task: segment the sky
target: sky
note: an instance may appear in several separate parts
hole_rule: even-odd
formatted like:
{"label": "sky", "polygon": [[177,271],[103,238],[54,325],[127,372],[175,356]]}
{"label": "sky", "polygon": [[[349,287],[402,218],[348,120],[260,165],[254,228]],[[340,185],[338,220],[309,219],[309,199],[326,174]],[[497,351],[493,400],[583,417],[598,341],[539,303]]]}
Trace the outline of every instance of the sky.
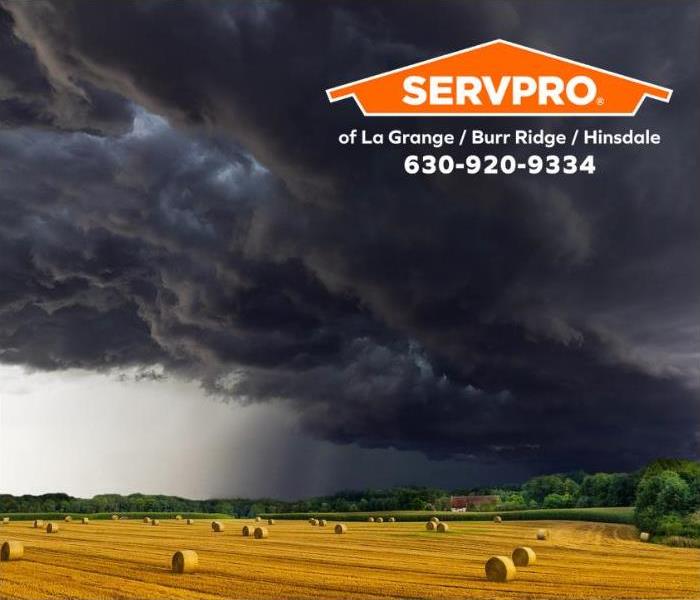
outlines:
{"label": "sky", "polygon": [[[700,438],[700,223],[698,163],[700,152],[700,3],[694,2],[396,2],[215,2],[0,2],[0,493],[64,492],[85,496],[105,492],[171,493],[197,498],[233,495],[295,498],[347,488],[418,484],[454,488],[517,481],[538,473],[575,470],[632,470],[659,456],[697,457]],[[595,148],[598,170],[594,176],[411,177],[401,172],[405,148],[342,148],[336,136],[351,129],[454,132],[453,120],[363,118],[352,101],[329,105],[324,89],[500,37],[674,89],[670,104],[646,101],[635,118],[585,118],[585,126],[612,132],[651,129],[664,138],[660,147]],[[517,127],[569,132],[582,122],[564,118],[507,120],[480,118],[467,125],[502,132]]]}

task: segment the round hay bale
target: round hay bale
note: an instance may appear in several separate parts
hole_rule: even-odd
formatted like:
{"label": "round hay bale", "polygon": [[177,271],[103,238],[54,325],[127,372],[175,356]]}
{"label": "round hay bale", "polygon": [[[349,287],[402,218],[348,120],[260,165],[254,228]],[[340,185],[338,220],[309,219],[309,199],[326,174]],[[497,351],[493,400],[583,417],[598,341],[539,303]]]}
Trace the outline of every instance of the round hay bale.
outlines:
{"label": "round hay bale", "polygon": [[244,525],[242,529],[242,536],[247,537],[253,534],[253,530],[252,526]]}
{"label": "round hay bale", "polygon": [[261,522],[261,517],[257,516],[255,518],[255,522],[259,522],[257,523]]}
{"label": "round hay bale", "polygon": [[323,527],[324,527],[327,525],[327,521],[324,519],[320,519],[318,522],[318,526]]}
{"label": "round hay bale", "polygon": [[336,523],[334,530],[336,534],[343,534],[347,532],[347,525],[342,523],[338,523],[337,525]]}
{"label": "round hay bale", "polygon": [[194,520],[190,518],[189,517],[186,521],[187,526],[188,525],[192,525],[194,524]]}
{"label": "round hay bale", "polygon": [[57,524],[52,522],[49,522],[46,526],[46,532],[49,533],[55,533],[59,531],[59,528]]}
{"label": "round hay bale", "polygon": [[504,556],[493,556],[485,563],[485,572],[488,580],[498,582],[505,582],[516,578],[517,570],[511,558]]}
{"label": "round hay bale", "polygon": [[533,549],[529,547],[518,547],[513,550],[512,555],[512,561],[516,567],[525,567],[536,563],[536,555]]}
{"label": "round hay bale", "polygon": [[496,523],[500,523],[502,522],[502,518],[500,515],[496,515],[495,517],[494,515],[493,522]]}
{"label": "round hay bale", "polygon": [[439,533],[445,533],[449,531],[449,527],[447,523],[443,522],[441,522],[437,524],[436,531]]}
{"label": "round hay bale", "polygon": [[175,516],[175,520],[181,520],[183,519],[182,515],[179,515],[179,514]]}
{"label": "round hay bale", "polygon": [[116,514],[113,514],[111,517],[112,520],[118,520],[119,518],[120,517]]}
{"label": "round hay bale", "polygon": [[211,526],[213,531],[216,532],[223,532],[224,530],[224,524],[219,521],[212,521]]}
{"label": "round hay bale", "polygon": [[432,521],[428,521],[425,526],[427,531],[435,531],[437,526],[435,522],[431,520]]}
{"label": "round hay bale", "polygon": [[370,522],[375,522],[375,521],[374,517],[370,517],[372,516],[368,517],[367,521]]}
{"label": "round hay bale", "polygon": [[38,519],[33,522],[33,527],[36,528],[43,528],[44,526],[44,521],[39,519]]}
{"label": "round hay bale", "polygon": [[147,516],[143,518],[143,522],[149,524],[147,523],[151,523],[151,518]]}
{"label": "round hay bale", "polygon": [[647,532],[641,532],[640,535],[640,541],[644,542],[648,542],[650,539],[650,534]]}
{"label": "round hay bale", "polygon": [[388,520],[388,522],[393,523],[397,522],[396,521],[395,517],[389,517]]}
{"label": "round hay bale", "polygon": [[23,543],[19,541],[7,540],[2,545],[0,549],[0,560],[5,561],[19,560],[23,557],[24,549]]}
{"label": "round hay bale", "polygon": [[440,519],[438,517],[434,516],[430,518],[429,521],[434,523],[436,526],[440,521]]}
{"label": "round hay bale", "polygon": [[379,523],[383,523],[384,521],[383,517],[377,517],[375,521],[375,522]]}
{"label": "round hay bale", "polygon": [[269,518],[267,522],[268,522],[268,525],[273,525],[275,524],[275,520],[271,518]]}
{"label": "round hay bale", "polygon": [[5,524],[10,522],[10,517],[3,517],[2,519],[2,523]]}
{"label": "round hay bale", "polygon": [[89,524],[89,519],[88,517],[84,517],[81,519],[81,523],[84,524]]}
{"label": "round hay bale", "polygon": [[269,533],[267,527],[262,526],[260,527],[256,527],[253,534],[255,539],[264,539],[268,537]]}
{"label": "round hay bale", "polygon": [[192,550],[180,550],[175,552],[171,560],[172,570],[175,573],[192,573],[198,568],[198,556],[196,552]]}
{"label": "round hay bale", "polygon": [[72,517],[70,515],[66,515],[64,518],[65,523],[66,522],[70,522],[72,521]]}
{"label": "round hay bale", "polygon": [[536,539],[539,540],[548,540],[550,537],[550,533],[549,529],[538,529],[536,535]]}
{"label": "round hay bale", "polygon": [[151,525],[154,526],[159,526],[160,522],[158,519],[154,519],[151,521]]}
{"label": "round hay bale", "polygon": [[319,525],[319,521],[316,519],[310,519],[310,521],[309,521],[312,526],[317,526]]}

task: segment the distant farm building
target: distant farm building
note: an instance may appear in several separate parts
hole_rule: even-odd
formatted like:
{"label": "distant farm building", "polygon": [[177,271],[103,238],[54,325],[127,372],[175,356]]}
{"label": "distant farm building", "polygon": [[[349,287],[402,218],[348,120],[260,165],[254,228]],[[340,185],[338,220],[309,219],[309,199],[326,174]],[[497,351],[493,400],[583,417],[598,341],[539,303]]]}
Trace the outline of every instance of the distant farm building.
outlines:
{"label": "distant farm building", "polygon": [[470,495],[468,496],[452,496],[450,500],[451,510],[453,512],[462,512],[479,508],[485,506],[500,504],[500,497],[497,495]]}

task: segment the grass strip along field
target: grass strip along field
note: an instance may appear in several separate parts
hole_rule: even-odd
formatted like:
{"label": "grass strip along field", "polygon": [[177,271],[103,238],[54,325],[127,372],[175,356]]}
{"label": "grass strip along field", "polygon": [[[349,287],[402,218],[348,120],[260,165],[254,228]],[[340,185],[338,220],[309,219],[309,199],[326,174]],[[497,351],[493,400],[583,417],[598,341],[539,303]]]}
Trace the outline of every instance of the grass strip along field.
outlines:
{"label": "grass strip along field", "polygon": [[[174,519],[175,513],[171,512],[120,512],[114,513],[110,512],[96,513],[49,512],[28,512],[24,513],[0,513],[0,518],[9,517],[11,521],[33,520],[38,519],[63,521],[66,515],[78,520],[84,517],[94,520],[111,520],[115,514],[120,518],[131,519],[141,519],[147,516],[151,518],[160,519]],[[178,514],[185,519],[189,518],[196,519],[225,519],[230,518],[230,515],[219,513],[201,513],[183,512]]]}
{"label": "grass strip along field", "polygon": [[[23,560],[0,563],[0,597],[4,599],[89,598],[184,598],[218,600],[226,598],[259,599],[370,599],[385,598],[456,599],[577,598],[581,599],[654,598],[697,599],[700,595],[700,550],[646,544],[637,540],[636,530],[628,525],[565,521],[453,522],[445,534],[427,532],[422,522],[349,523],[347,533],[335,535],[332,521],[325,527],[311,526],[308,522],[284,520],[268,525],[269,537],[261,540],[241,536],[241,526],[254,524],[253,520],[225,520],[223,533],[213,533],[209,519],[192,523],[165,519],[156,527],[134,520],[60,523],[60,532],[50,535],[26,522],[13,521],[0,527],[0,538],[23,541],[25,548]],[[489,582],[484,576],[484,562],[492,555],[509,555],[516,546],[528,545],[537,553],[537,563],[517,570],[517,579],[504,583]],[[169,564],[174,551],[192,549],[198,554],[198,571],[188,574],[173,574]],[[535,540],[536,530],[543,527],[550,529],[550,540]]]}
{"label": "grass strip along field", "polygon": [[501,512],[442,512],[410,511],[366,512],[288,513],[261,515],[265,518],[271,517],[277,519],[304,520],[313,517],[324,518],[328,520],[351,521],[366,521],[370,517],[393,517],[401,521],[425,521],[431,516],[436,516],[442,521],[491,521],[495,515],[499,515],[505,520],[569,520],[628,524],[632,524],[634,507],[603,507],[596,508],[544,509],[507,511]]}

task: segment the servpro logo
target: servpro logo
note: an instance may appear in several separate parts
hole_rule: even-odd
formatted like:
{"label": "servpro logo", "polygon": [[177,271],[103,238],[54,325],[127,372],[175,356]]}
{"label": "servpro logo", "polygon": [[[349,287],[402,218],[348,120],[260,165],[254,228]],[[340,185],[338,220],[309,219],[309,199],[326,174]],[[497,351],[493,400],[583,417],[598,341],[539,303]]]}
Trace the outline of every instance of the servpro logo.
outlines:
{"label": "servpro logo", "polygon": [[633,116],[647,96],[668,103],[673,91],[669,89],[503,40],[495,40],[490,42],[383,73],[326,90],[329,100],[333,102],[352,97],[366,116],[612,116]]}

